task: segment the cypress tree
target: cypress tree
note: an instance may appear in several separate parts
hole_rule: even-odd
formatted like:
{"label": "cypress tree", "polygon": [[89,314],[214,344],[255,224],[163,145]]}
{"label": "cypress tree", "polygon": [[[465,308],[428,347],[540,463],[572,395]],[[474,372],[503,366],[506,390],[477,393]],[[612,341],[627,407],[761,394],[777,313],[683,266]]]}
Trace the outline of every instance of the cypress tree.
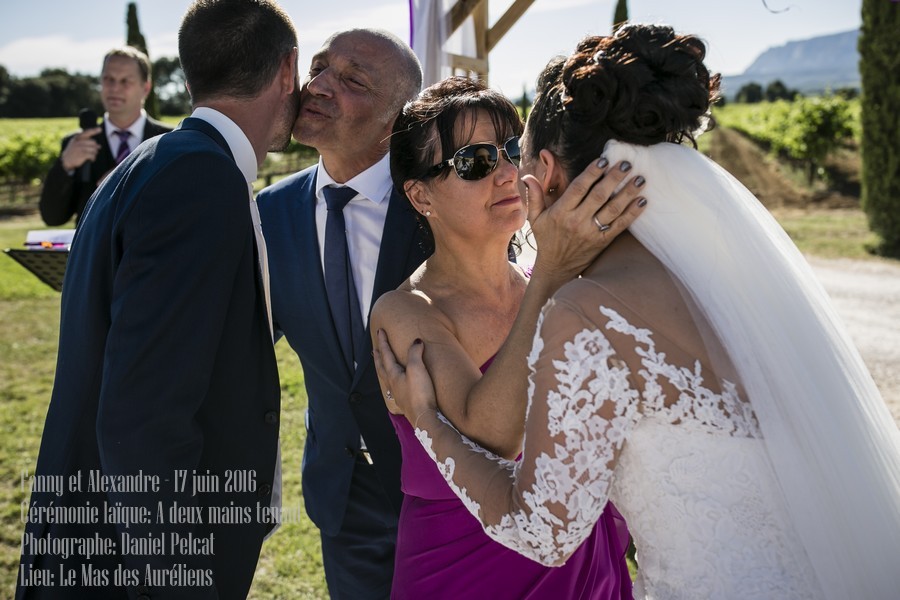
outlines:
{"label": "cypress tree", "polygon": [[900,3],[881,0],[862,0],[862,28],[859,40],[860,70],[862,83],[861,112],[862,136],[861,145],[862,167],[862,206],[867,215],[870,228],[881,237],[881,244],[875,251],[885,256],[900,257],[900,149],[897,144],[900,139],[900,121],[897,117],[900,97]]}
{"label": "cypress tree", "polygon": [[524,121],[527,118],[531,104],[527,94],[527,91],[523,85],[523,93],[521,98],[519,102],[519,106],[521,117]]}
{"label": "cypress tree", "polygon": [[622,24],[628,21],[628,17],[627,0],[618,0],[615,9],[613,21],[613,32]]}
{"label": "cypress tree", "polygon": [[[128,2],[127,15],[126,19],[127,29],[126,44],[140,50],[149,56],[145,39],[140,30],[137,13],[137,6],[135,2]],[[154,87],[151,85],[151,89],[145,101],[145,109],[150,116],[159,117],[158,102]]]}

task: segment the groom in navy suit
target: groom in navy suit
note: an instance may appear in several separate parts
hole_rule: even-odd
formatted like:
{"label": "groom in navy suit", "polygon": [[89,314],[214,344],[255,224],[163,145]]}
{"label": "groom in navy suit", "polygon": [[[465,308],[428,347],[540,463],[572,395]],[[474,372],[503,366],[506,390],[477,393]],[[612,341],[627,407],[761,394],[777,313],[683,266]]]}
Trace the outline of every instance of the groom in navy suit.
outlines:
{"label": "groom in navy suit", "polygon": [[392,124],[405,102],[416,96],[421,86],[421,67],[409,47],[391,33],[357,28],[332,35],[313,58],[302,92],[301,112],[293,133],[300,142],[318,149],[319,163],[262,191],[257,197],[269,251],[273,318],[277,336],[284,335],[302,362],[308,398],[302,484],[306,510],[321,532],[325,574],[331,599],[387,598],[390,592],[397,521],[402,499],[399,477],[400,448],[384,404],[372,360],[367,318],[375,299],[402,283],[427,256],[411,206],[392,188],[387,151]]}
{"label": "groom in navy suit", "polygon": [[[265,247],[250,186],[268,150],[286,147],[300,106],[296,32],[288,16],[270,0],[198,0],[187,9],[179,33],[179,51],[195,110],[176,130],[143,144],[113,171],[90,200],[76,233],[63,286],[57,372],[42,439],[23,546],[16,598],[141,599],[246,598],[263,540],[272,527],[269,508],[278,484],[277,455],[280,393],[267,298]],[[95,539],[93,555],[74,543]],[[51,549],[74,547],[69,556]]]}

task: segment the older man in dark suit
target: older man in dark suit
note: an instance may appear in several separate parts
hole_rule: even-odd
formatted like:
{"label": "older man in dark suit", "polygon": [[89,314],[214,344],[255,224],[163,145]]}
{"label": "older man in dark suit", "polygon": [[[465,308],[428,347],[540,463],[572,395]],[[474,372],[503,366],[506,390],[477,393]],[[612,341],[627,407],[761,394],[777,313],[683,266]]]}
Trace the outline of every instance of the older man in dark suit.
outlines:
{"label": "older man in dark suit", "polygon": [[65,137],[62,142],[62,151],[45,178],[39,206],[42,218],[48,226],[64,225],[74,215],[79,218],[89,198],[106,175],[143,141],[172,130],[169,126],[148,116],[143,107],[152,86],[150,61],[146,55],[134,47],[113,48],[105,55],[101,75],[101,100],[106,111],[101,125]]}
{"label": "older man in dark suit", "polygon": [[[196,110],[177,130],[142,144],[101,185],[84,212],[74,241],[63,286],[58,366],[38,460],[24,539],[17,598],[246,598],[264,537],[271,529],[273,495],[278,479],[277,457],[280,394],[267,299],[266,253],[251,187],[268,149],[284,149],[299,108],[296,33],[287,15],[270,0],[196,0],[188,9],[179,32],[179,52]],[[102,552],[61,554],[44,550],[84,539],[97,539]],[[103,513],[97,520],[59,518],[59,509],[89,510],[97,506]]]}
{"label": "older man in dark suit", "polygon": [[380,295],[399,286],[427,256],[411,205],[392,188],[388,152],[391,127],[403,104],[418,93],[422,77],[418,60],[405,43],[387,32],[358,29],[333,34],[313,58],[303,91],[301,114],[293,134],[301,142],[317,149],[321,157],[318,165],[296,174],[261,192],[258,200],[270,250],[273,312],[276,334],[283,334],[302,362],[308,398],[302,484],[306,510],[321,532],[324,570],[332,599],[386,598],[390,594],[398,516],[401,504],[399,443],[387,414],[372,362],[370,337],[366,325],[371,306]]}

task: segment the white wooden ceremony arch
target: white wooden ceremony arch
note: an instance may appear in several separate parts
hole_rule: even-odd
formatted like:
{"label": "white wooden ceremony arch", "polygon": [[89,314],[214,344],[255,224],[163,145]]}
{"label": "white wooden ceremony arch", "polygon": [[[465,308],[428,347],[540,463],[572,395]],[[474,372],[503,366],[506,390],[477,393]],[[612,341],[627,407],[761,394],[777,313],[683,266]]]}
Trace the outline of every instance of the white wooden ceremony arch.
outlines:
{"label": "white wooden ceremony arch", "polygon": [[489,12],[489,0],[458,0],[449,12],[448,36],[457,30],[470,15],[473,17],[475,34],[475,57],[449,54],[450,66],[454,74],[473,76],[482,79],[485,83],[489,83],[489,54],[510,29],[536,0],[515,0],[493,26],[489,26],[488,16]]}
{"label": "white wooden ceremony arch", "polygon": [[[535,0],[514,0],[492,27],[489,22],[489,0],[410,0],[411,34],[411,45],[422,63],[425,87],[449,75],[461,75],[478,78],[488,83],[489,75],[489,53],[532,4]],[[459,30],[459,34],[450,42],[451,36]]]}

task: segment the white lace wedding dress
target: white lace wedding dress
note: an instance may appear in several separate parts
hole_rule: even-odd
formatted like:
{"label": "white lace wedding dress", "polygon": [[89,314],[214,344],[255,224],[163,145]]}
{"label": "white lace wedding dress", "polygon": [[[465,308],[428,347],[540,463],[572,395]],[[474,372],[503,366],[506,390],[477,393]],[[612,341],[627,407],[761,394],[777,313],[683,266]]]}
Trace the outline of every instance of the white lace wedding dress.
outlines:
{"label": "white lace wedding dress", "polygon": [[774,219],[738,181],[698,152],[672,143],[641,147],[609,142],[605,154],[612,164],[627,159],[648,177],[644,192],[651,202],[630,230],[635,238],[619,237],[582,279],[566,284],[545,309],[529,362],[532,369],[523,456],[519,463],[503,462],[462,437],[438,412],[417,410],[413,426],[452,487],[495,540],[544,564],[562,564],[588,533],[609,498],[625,517],[636,544],[639,570],[635,596],[651,598],[802,598],[894,600],[900,596],[900,433],[862,361],[809,265]]}
{"label": "white lace wedding dress", "polygon": [[[525,456],[519,465],[496,459],[445,426],[435,438],[420,429],[420,440],[429,448],[445,476],[494,539],[544,564],[561,564],[590,531],[608,498],[625,517],[638,550],[639,569],[634,596],[660,599],[737,598],[768,600],[774,598],[817,598],[821,596],[806,556],[788,522],[754,415],[733,384],[715,379],[699,361],[685,359],[685,352],[664,339],[665,351],[659,349],[652,331],[634,326],[615,309],[591,303],[606,294],[600,286],[584,280],[568,288],[544,313],[530,360],[532,397],[541,399],[530,406]],[[501,493],[492,488],[502,481],[509,487]],[[473,459],[459,455],[465,443]],[[633,351],[621,351],[626,342]]]}

